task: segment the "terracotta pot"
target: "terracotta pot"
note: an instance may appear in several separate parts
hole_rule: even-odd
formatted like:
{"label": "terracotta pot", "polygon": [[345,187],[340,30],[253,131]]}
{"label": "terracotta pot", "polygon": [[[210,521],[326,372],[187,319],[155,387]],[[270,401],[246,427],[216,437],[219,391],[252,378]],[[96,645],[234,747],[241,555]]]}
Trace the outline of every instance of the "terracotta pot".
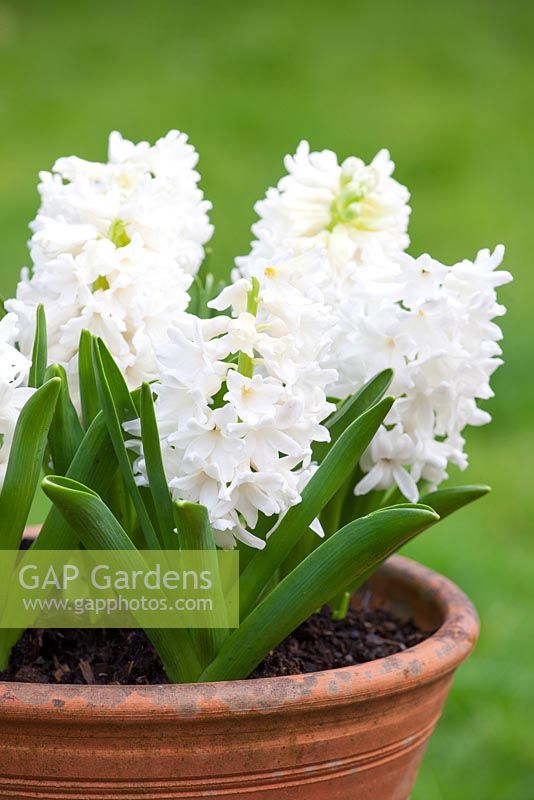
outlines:
{"label": "terracotta pot", "polygon": [[479,629],[476,613],[468,599],[450,581],[407,559],[394,556],[371,580],[374,601],[405,615],[413,615],[420,624],[439,627],[436,633],[424,642],[400,654],[366,664],[302,676],[196,685],[138,687],[84,687],[0,683],[0,798],[37,798],[81,800],[216,798],[232,800],[408,800],[424,747],[439,717],[456,667],[471,653]]}

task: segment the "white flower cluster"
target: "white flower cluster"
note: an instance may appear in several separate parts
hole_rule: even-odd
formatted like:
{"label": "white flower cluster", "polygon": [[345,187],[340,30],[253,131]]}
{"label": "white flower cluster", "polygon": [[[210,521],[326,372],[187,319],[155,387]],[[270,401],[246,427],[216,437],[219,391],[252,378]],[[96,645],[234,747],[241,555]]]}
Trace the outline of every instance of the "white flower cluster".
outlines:
{"label": "white flower cluster", "polygon": [[31,365],[29,360],[12,345],[18,334],[17,322],[13,314],[7,314],[0,322],[0,489],[4,481],[15,428],[20,412],[34,390],[24,386]]}
{"label": "white flower cluster", "polygon": [[146,141],[135,145],[116,132],[109,136],[109,163],[90,162],[76,157],[59,158],[51,172],[41,172],[39,190],[43,202],[31,227],[33,234],[30,244],[33,267],[23,271],[16,298],[5,305],[19,317],[22,353],[31,354],[36,305],[43,303],[46,311],[50,360],[61,363],[74,375],[80,332],[85,328],[103,338],[132,386],[155,376],[154,346],[165,338],[167,329],[175,316],[186,308],[189,301],[187,291],[204,255],[203,246],[213,233],[207,214],[210,207],[198,187],[197,154],[184,134],[172,131],[151,147]]}
{"label": "white flower cluster", "polygon": [[[269,260],[255,259],[248,277],[229,286],[209,305],[220,312],[230,307],[233,316],[219,315],[205,321],[186,313],[169,332],[170,341],[156,349],[161,381],[155,386],[157,416],[165,470],[173,496],[206,505],[219,546],[232,547],[237,539],[259,549],[265,542],[252,533],[257,524],[259,511],[268,517],[281,514],[300,500],[300,492],[311,473],[311,443],[328,439],[327,429],[321,424],[334,408],[326,399],[325,387],[337,378],[336,371],[318,366],[325,359],[330,340],[331,318],[326,314],[322,295],[308,276],[321,273],[321,255],[316,252],[293,257]],[[142,450],[136,465],[140,484],[147,482]],[[130,432],[139,435],[139,422],[128,425]]]}
{"label": "white flower cluster", "polygon": [[[301,141],[294,156],[286,156],[284,163],[288,172],[279,182],[278,187],[268,189],[266,197],[254,206],[260,218],[252,228],[256,238],[252,245],[252,254],[269,258],[275,253],[290,250],[298,252],[316,247],[326,248],[328,255],[328,263],[334,278],[343,282],[363,264],[368,263],[376,270],[388,265],[389,259],[409,245],[407,230],[410,209],[408,205],[409,195],[407,189],[391,177],[394,167],[387,150],[380,151],[368,166],[356,157],[347,158],[341,165],[333,151],[311,152],[307,141]],[[237,259],[238,264],[246,264],[249,259]]]}
{"label": "white flower cluster", "polygon": [[489,378],[499,365],[501,329],[491,321],[506,310],[496,302],[496,287],[512,279],[509,273],[496,270],[502,259],[504,248],[479,253],[474,262],[464,261],[447,268],[426,254],[416,259],[406,254],[409,192],[391,177],[394,165],[384,150],[366,167],[360,159],[350,158],[339,165],[334,152],[310,153],[308,143],[302,142],[295,156],[286,158],[287,175],[255,207],[261,219],[252,228],[256,236],[251,255],[237,260],[243,275],[248,275],[258,254],[266,258],[283,249],[302,253],[320,245],[327,252],[322,279],[315,277],[324,288],[324,296],[335,317],[334,341],[325,364],[336,368],[340,377],[329,393],[342,399],[354,392],[379,371],[390,366],[394,371],[393,394],[400,397],[360,463],[365,474],[354,490],[359,494],[396,485],[409,500],[417,501],[419,480],[435,486],[447,477],[446,468],[450,462],[464,468],[467,463],[462,432],[466,425],[480,425],[490,420],[489,415],[477,407],[477,400],[492,397]]}

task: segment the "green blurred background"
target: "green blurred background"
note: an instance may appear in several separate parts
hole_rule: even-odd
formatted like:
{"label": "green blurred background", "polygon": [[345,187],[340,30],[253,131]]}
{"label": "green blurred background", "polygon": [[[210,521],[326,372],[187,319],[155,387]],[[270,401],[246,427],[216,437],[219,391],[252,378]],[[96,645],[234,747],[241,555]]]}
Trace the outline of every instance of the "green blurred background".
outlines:
{"label": "green blurred background", "polygon": [[494,494],[423,536],[407,552],[456,580],[472,596],[482,616],[482,636],[474,657],[459,672],[443,718],[432,740],[413,796],[414,800],[532,800],[534,796],[534,669],[533,423],[534,274],[529,249],[533,228],[532,218],[534,91],[534,5],[520,0],[509,2],[341,2],[167,2],[25,2],[0,2],[0,292],[13,293],[20,267],[27,262],[27,225],[37,208],[36,175],[61,155],[75,154],[98,160],[105,158],[107,132],[116,128],[131,139],[155,139],[174,126],[187,132],[200,153],[204,191],[214,205],[214,266],[221,275],[227,275],[235,255],[247,252],[255,200],[282,174],[282,158],[304,136],[316,147],[369,158],[381,147],[388,147],[398,165],[396,176],[412,190],[412,253],[428,250],[446,262],[473,255],[479,247],[506,243],[506,264],[516,279],[500,296],[510,311],[504,322],[506,364],[493,379],[497,398],[488,404],[494,423],[469,435],[471,466],[464,480],[491,483]]}

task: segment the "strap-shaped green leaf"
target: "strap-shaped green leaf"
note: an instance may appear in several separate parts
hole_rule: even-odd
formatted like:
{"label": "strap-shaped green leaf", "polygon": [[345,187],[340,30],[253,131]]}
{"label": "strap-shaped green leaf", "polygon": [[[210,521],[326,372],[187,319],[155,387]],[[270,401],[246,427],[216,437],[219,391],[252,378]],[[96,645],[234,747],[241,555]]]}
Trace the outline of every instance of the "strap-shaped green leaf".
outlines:
{"label": "strap-shaped green leaf", "polygon": [[32,353],[32,362],[28,378],[28,384],[30,387],[37,388],[41,386],[45,379],[45,373],[47,365],[47,333],[44,307],[41,303],[37,308],[36,313],[36,326],[35,335]]}
{"label": "strap-shaped green leaf", "polygon": [[[67,472],[67,477],[78,481],[89,487],[99,494],[103,494],[108,490],[114,475],[117,470],[117,463],[102,411],[100,412],[88,428]],[[39,535],[31,547],[38,549],[67,549],[77,546],[79,540],[77,535],[56,508],[52,507],[47,516]]]}
{"label": "strap-shaped green leaf", "polygon": [[208,307],[208,302],[220,294],[226,283],[221,280],[216,281],[212,273],[207,272],[209,257],[208,253],[199,271],[194,277],[194,279],[189,289],[190,298],[190,302],[187,309],[188,313],[193,314],[202,318],[211,318],[215,313],[219,313]]}
{"label": "strap-shaped green leaf", "polygon": [[444,518],[464,506],[482,497],[491,491],[490,486],[480,485],[468,485],[443,489],[428,493],[421,497],[419,501],[433,508],[439,514],[440,518]]}
{"label": "strap-shaped green leaf", "polygon": [[[76,481],[58,476],[47,476],[42,483],[42,488],[67,521],[77,532],[80,539],[87,549],[96,550],[118,550],[123,551],[125,569],[146,569],[146,563],[127,534],[101,499],[94,491]],[[150,629],[146,631],[161,657],[170,680],[174,682],[185,682],[194,681],[199,675],[200,665],[194,651],[190,637],[186,629]]]}
{"label": "strap-shaped green leaf", "polygon": [[200,308],[201,299],[203,291],[203,287],[198,275],[195,275],[189,289],[190,300],[187,309],[187,313],[197,316]]}
{"label": "strap-shaped green leaf", "polygon": [[387,509],[353,521],[324,542],[302,562],[254,609],[237,630],[228,637],[215,660],[205,670],[200,677],[200,681],[216,681],[246,678],[267,654],[318,608],[322,607],[339,590],[339,586],[348,584],[382,561],[414,536],[439,519],[432,509],[422,506],[414,506],[410,508]]}
{"label": "strap-shaped green leaf", "polygon": [[97,383],[97,388],[101,405],[117,460],[136,511],[140,527],[143,532],[148,547],[152,549],[160,549],[160,543],[147,510],[144,504],[133,474],[131,463],[131,456],[125,447],[122,423],[136,418],[137,413],[126,384],[119,369],[102,341],[93,339],[93,360]]}
{"label": "strap-shaped green leaf", "polygon": [[[117,471],[117,463],[102,412],[100,412],[91,424],[69,468],[67,475],[89,486],[102,495],[108,490],[114,475]],[[73,549],[79,545],[79,537],[75,530],[70,526],[56,507],[52,506],[39,534],[30,548],[40,550]],[[0,653],[4,654],[4,661],[0,662],[6,664],[12,647],[22,634],[24,630],[6,629],[0,634]]]}
{"label": "strap-shaped green leaf", "polygon": [[84,436],[84,432],[76,410],[70,397],[66,372],[63,366],[55,364],[46,369],[46,378],[59,378],[61,382],[61,387],[53,418],[49,430],[48,441],[54,469],[57,474],[65,475]]}
{"label": "strap-shaped green leaf", "polygon": [[19,416],[15,429],[4,482],[0,497],[0,548],[8,550],[18,548],[36,491],[42,467],[48,432],[62,382],[57,378],[53,378],[42,385],[26,402]]}
{"label": "strap-shaped green leaf", "polygon": [[175,535],[181,539],[181,548],[185,550],[203,550],[214,551],[216,547],[210,522],[208,512],[205,506],[195,503],[187,501],[178,500],[173,503],[173,511],[174,521],[177,533]]}
{"label": "strap-shaped green leaf", "polygon": [[[181,548],[185,550],[212,552],[217,551],[207,509],[201,505],[185,501],[174,502],[174,516]],[[201,664],[203,668],[214,659],[228,635],[228,630],[224,628],[209,627],[192,631],[192,635],[196,644]],[[224,605],[224,599],[220,581],[217,581],[217,576],[212,575],[213,589],[218,595],[218,608],[222,609]],[[199,554],[199,568],[203,569],[202,558]],[[207,561],[206,566],[211,569],[212,561]]]}
{"label": "strap-shaped green leaf", "polygon": [[330,433],[330,442],[316,442],[313,447],[313,456],[316,461],[321,462],[333,444],[350,424],[369,408],[380,401],[391,384],[394,372],[390,369],[386,369],[375,376],[369,381],[356,393],[343,402],[339,408],[329,418],[325,423]]}
{"label": "strap-shaped green leaf", "polygon": [[175,524],[172,501],[164,470],[158,429],[151,386],[147,383],[143,383],[141,390],[141,414],[140,412],[143,451],[149,483],[161,536],[161,540],[165,549],[175,549],[179,547],[179,540],[174,532]]}
{"label": "strap-shaped green leaf", "polygon": [[121,550],[130,551],[136,549],[130,538],[95,491],[75,480],[62,476],[49,475],[44,478],[41,485],[45,493],[59,510],[63,516],[77,532],[81,541],[87,549],[101,550]]}
{"label": "strap-shaped green leaf", "polygon": [[112,396],[113,401],[120,419],[125,421],[133,419],[138,416],[138,412],[125,379],[120,369],[103,340],[97,337],[93,337],[93,363],[95,363],[95,349],[98,355],[97,363],[102,365],[102,370],[95,369],[95,374],[98,390],[98,379],[100,374],[104,374]]}
{"label": "strap-shaped green leaf", "polygon": [[[419,502],[433,509],[442,519],[459,509],[485,495],[490,491],[490,487],[481,485],[457,487],[435,491],[422,496]],[[345,594],[354,592],[369,578],[373,569],[359,576],[358,580],[345,587],[341,587],[333,607],[338,606]],[[402,508],[411,508],[411,503],[400,503],[396,505],[378,508],[375,513]]]}
{"label": "strap-shaped green leaf", "polygon": [[337,440],[303,491],[301,502],[289,509],[277,528],[270,537],[264,550],[257,552],[243,572],[240,581],[240,610],[242,619],[250,612],[263,589],[269,580],[313,521],[327,504],[359,461],[394,402],[394,398],[386,397],[354,420]]}
{"label": "strap-shaped green leaf", "polygon": [[78,355],[78,374],[82,416],[83,426],[87,430],[89,426],[100,410],[100,403],[98,395],[92,355],[92,336],[90,331],[83,329],[80,336]]}

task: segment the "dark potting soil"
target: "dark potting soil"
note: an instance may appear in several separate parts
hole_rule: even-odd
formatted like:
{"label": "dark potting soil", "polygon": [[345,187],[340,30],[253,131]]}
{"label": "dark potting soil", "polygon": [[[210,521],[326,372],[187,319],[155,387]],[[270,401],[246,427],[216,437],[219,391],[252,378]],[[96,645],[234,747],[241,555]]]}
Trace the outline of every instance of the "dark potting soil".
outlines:
{"label": "dark potting soil", "polygon": [[315,614],[302,624],[279,646],[270,653],[250,676],[256,678],[308,673],[347,666],[371,661],[398,653],[414,646],[430,636],[433,631],[422,631],[412,620],[402,621],[385,609],[379,608],[356,609],[350,608],[344,620],[333,620],[327,609]]}
{"label": "dark potting soil", "polygon": [[[8,668],[0,674],[0,680],[35,683],[64,684],[103,684],[142,685],[168,683],[161,662],[152,645],[142,630],[117,630],[68,629],[36,630],[28,629],[13,650]],[[315,614],[299,627],[280,645],[268,655],[250,677],[257,678],[308,673],[366,662],[392,655],[415,645],[427,638],[433,632],[420,630],[413,621],[402,621],[385,609],[365,607],[350,610],[344,620],[334,621],[326,610]]]}

